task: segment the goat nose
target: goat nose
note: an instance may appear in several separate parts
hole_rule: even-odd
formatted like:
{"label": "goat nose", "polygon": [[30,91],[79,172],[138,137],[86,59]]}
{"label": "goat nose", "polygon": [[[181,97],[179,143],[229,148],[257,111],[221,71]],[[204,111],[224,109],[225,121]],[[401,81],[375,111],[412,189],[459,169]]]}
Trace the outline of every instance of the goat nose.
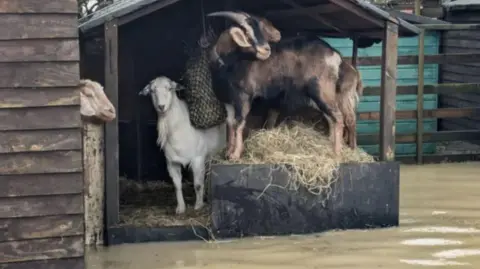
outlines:
{"label": "goat nose", "polygon": [[158,109],[161,111],[163,111],[165,107],[165,105],[158,105]]}

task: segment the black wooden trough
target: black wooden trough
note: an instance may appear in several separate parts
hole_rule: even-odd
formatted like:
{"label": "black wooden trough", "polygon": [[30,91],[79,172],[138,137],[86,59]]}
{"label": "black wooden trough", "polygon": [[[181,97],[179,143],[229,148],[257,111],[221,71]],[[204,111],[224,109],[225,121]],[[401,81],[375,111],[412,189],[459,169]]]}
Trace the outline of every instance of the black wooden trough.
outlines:
{"label": "black wooden trough", "polygon": [[288,182],[288,173],[268,165],[212,165],[210,202],[212,206],[210,231],[203,227],[166,227],[152,228],[130,227],[110,227],[107,231],[107,243],[112,244],[157,241],[173,241],[210,239],[212,235],[216,238],[230,238],[234,237],[300,234],[316,233],[334,229],[359,229],[398,226],[399,222],[399,162],[380,162],[365,164],[342,164],[339,169],[339,177],[333,185],[329,199],[322,203],[323,197],[311,194],[305,189],[290,190],[283,188]]}

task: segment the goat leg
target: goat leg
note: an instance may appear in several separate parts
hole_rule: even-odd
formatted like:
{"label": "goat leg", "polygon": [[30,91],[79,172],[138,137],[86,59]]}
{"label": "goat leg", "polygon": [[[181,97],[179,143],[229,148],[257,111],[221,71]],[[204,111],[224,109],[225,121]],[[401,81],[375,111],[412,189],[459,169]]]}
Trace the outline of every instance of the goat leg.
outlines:
{"label": "goat leg", "polygon": [[238,125],[236,129],[235,138],[236,145],[235,146],[235,150],[228,156],[230,160],[236,160],[240,158],[242,153],[243,153],[244,148],[243,137],[243,132],[246,124],[246,120],[242,120]]}
{"label": "goat leg", "polygon": [[342,115],[338,115],[338,113],[335,113],[335,118],[336,116],[337,122],[333,125],[335,125],[334,130],[335,130],[334,143],[334,151],[336,156],[340,156],[341,152],[342,146],[344,139],[343,135],[345,126],[344,125],[343,117]]}
{"label": "goat leg", "polygon": [[227,123],[228,133],[228,146],[226,154],[228,156],[233,153],[233,152],[235,149],[235,129],[233,124]]}
{"label": "goat leg", "polygon": [[176,197],[177,201],[176,214],[184,214],[186,209],[185,203],[182,190],[182,180],[181,165],[172,162],[167,160],[167,169],[170,176],[171,177],[175,187]]}
{"label": "goat leg", "polygon": [[202,158],[197,158],[193,160],[191,164],[191,168],[193,173],[194,181],[194,187],[196,196],[196,200],[194,208],[196,210],[200,210],[204,205],[204,190],[205,164],[205,160],[202,156]]}
{"label": "goat leg", "polygon": [[275,127],[276,123],[280,113],[277,110],[273,109],[269,109],[267,113],[267,119],[266,119],[264,127],[267,129],[271,129]]}

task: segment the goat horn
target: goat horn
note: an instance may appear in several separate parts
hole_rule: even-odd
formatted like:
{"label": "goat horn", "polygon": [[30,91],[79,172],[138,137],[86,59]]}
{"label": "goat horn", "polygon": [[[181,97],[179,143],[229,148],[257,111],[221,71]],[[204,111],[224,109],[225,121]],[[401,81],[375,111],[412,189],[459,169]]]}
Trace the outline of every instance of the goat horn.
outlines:
{"label": "goat horn", "polygon": [[207,14],[207,16],[211,17],[212,16],[220,16],[228,18],[236,22],[241,25],[243,25],[248,17],[248,15],[244,13],[235,12],[227,11],[218,11],[220,12],[215,12]]}

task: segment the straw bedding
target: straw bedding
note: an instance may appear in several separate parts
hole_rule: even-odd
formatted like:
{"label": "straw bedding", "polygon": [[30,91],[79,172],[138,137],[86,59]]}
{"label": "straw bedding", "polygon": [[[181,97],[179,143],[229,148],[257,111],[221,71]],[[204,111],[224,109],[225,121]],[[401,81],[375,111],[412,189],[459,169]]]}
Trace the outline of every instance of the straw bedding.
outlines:
{"label": "straw bedding", "polygon": [[185,215],[179,217],[175,213],[176,202],[174,186],[171,184],[159,181],[149,181],[140,183],[134,180],[121,178],[119,183],[120,191],[120,225],[130,225],[140,227],[186,226],[195,225],[207,226],[209,223],[209,210],[208,205],[198,212],[193,210],[193,206],[195,201],[195,194],[193,184],[184,184],[183,189],[184,198],[187,205],[187,210]]}
{"label": "straw bedding", "polygon": [[280,164],[280,167],[289,174],[291,180],[289,187],[296,189],[301,186],[305,187],[312,193],[317,195],[324,194],[327,200],[330,190],[330,186],[337,177],[338,166],[342,163],[365,163],[374,162],[374,158],[359,148],[354,150],[344,145],[340,158],[334,158],[333,149],[332,145],[325,133],[320,132],[309,125],[297,121],[293,121],[288,124],[284,123],[273,129],[253,131],[245,141],[245,149],[242,158],[237,161],[228,161],[223,158],[223,153],[218,155],[215,159],[215,163],[226,164],[232,163],[255,164]]}

